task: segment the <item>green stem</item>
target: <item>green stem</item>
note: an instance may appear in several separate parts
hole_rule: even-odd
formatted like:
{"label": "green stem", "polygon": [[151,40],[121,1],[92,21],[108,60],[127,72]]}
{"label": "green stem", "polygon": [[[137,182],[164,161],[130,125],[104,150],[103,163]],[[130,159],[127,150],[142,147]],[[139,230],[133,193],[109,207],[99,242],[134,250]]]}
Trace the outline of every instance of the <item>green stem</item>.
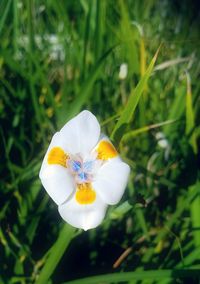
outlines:
{"label": "green stem", "polygon": [[75,235],[76,229],[67,224],[66,224],[61,228],[59,236],[57,240],[48,252],[47,255],[47,259],[43,268],[41,271],[39,276],[35,283],[36,284],[42,284],[46,283],[53,273],[62,257],[64,254],[71,241]]}

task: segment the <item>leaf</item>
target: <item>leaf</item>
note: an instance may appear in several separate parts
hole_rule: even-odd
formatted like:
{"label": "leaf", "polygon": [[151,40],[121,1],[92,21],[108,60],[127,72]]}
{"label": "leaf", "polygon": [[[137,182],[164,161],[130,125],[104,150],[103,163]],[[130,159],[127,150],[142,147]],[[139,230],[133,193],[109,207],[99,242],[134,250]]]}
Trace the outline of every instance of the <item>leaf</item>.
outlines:
{"label": "leaf", "polygon": [[[190,139],[190,143],[192,146],[195,154],[196,153],[198,152],[198,151],[196,139],[196,136],[194,132],[193,132],[195,125],[195,120],[194,111],[192,103],[192,99],[191,82],[190,77],[188,73],[186,73],[187,85],[186,102],[186,131],[185,129],[186,135],[191,135]],[[191,133],[192,131],[192,135]]]}
{"label": "leaf", "polygon": [[71,281],[63,283],[64,284],[85,284],[114,283],[123,282],[133,280],[153,280],[172,279],[193,277],[195,278],[200,276],[200,270],[198,269],[172,270],[174,269],[170,270],[156,270],[142,271],[128,272],[124,272],[94,276],[76,280]]}
{"label": "leaf", "polygon": [[128,62],[129,66],[129,75],[138,74],[139,72],[139,56],[137,48],[138,40],[139,39],[137,31],[133,28],[135,28],[131,20],[128,5],[129,4],[125,2],[127,1],[119,0],[118,3],[119,4],[120,22],[119,31],[117,31],[118,35],[124,55],[124,59]]}
{"label": "leaf", "polygon": [[2,11],[4,12],[2,16],[1,14],[0,25],[0,34],[2,30],[5,23],[6,19],[8,15],[9,10],[12,2],[12,0],[8,0],[10,1],[7,1],[7,4],[4,10]]}
{"label": "leaf", "polygon": [[[80,111],[82,106],[87,102],[91,94],[91,90],[94,85],[94,83],[98,77],[105,61],[114,48],[115,46],[111,48],[101,57],[101,58],[97,63],[86,80],[80,88],[81,92],[76,98],[72,104],[71,104],[70,108],[67,113],[67,119],[69,120],[71,118]],[[60,114],[58,123],[58,127],[62,126],[65,122],[63,120],[62,109]],[[66,112],[66,107],[64,110],[65,114]],[[66,121],[66,117],[65,115],[65,119]]]}
{"label": "leaf", "polygon": [[72,227],[69,225],[65,224],[61,229],[57,240],[48,252],[47,255],[47,259],[44,266],[41,271],[39,276],[35,283],[36,284],[42,284],[47,283],[48,279],[50,278],[58,264],[66,250],[70,242],[73,238],[75,234],[76,229]]}
{"label": "leaf", "polygon": [[169,120],[159,123],[146,126],[130,131],[124,134],[122,138],[121,142],[124,141],[124,142],[129,140],[138,135],[146,132],[152,130],[150,129],[155,129],[162,126],[176,122],[176,120]]}
{"label": "leaf", "polygon": [[189,187],[189,192],[190,190],[191,194],[196,192],[197,194],[196,198],[191,202],[190,208],[192,225],[194,241],[195,245],[200,248],[200,217],[199,219],[200,213],[200,192],[199,190],[200,186],[200,182],[197,182],[197,183]]}
{"label": "leaf", "polygon": [[144,89],[153,70],[154,65],[158,55],[159,49],[158,49],[146,71],[144,75],[141,79],[137,85],[135,89],[132,90],[128,101],[111,135],[111,138],[114,139],[117,137],[120,140],[123,135],[124,130],[124,126],[126,126],[131,120],[139,101],[141,96]]}

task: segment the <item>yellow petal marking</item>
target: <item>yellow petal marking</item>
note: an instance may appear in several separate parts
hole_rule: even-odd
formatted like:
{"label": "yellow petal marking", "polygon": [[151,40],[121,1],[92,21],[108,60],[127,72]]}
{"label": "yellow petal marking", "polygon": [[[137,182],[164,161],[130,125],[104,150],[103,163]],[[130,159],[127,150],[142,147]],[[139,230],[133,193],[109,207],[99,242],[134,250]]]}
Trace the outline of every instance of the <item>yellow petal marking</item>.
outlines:
{"label": "yellow petal marking", "polygon": [[117,151],[113,145],[108,141],[104,140],[102,140],[98,145],[96,150],[98,154],[97,157],[98,159],[103,160],[107,160],[107,159],[116,157],[118,155]]}
{"label": "yellow petal marking", "polygon": [[55,147],[51,149],[48,155],[48,156],[47,160],[48,164],[53,165],[51,164],[56,164],[60,165],[64,167],[67,167],[66,162],[69,157],[68,156],[64,151],[62,148],[58,147]]}
{"label": "yellow petal marking", "polygon": [[82,205],[92,204],[95,200],[96,198],[96,194],[92,187],[90,183],[83,183],[78,185],[75,197],[77,202]]}

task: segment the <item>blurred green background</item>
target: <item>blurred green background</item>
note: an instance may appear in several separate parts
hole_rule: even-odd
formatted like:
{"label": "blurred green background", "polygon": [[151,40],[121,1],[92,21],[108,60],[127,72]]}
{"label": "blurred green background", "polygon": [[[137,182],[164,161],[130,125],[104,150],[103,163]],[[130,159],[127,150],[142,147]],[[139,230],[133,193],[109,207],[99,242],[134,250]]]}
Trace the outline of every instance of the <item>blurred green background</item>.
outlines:
{"label": "blurred green background", "polygon": [[[78,1],[30,0],[0,0],[0,7],[0,159],[0,283],[32,283],[43,284],[50,283],[61,284],[79,278],[75,283],[199,283],[200,271],[200,193],[198,148],[200,139],[200,63],[199,59],[200,47],[200,22],[198,1],[159,0],[82,0]],[[38,175],[42,160],[53,133],[82,109],[89,109],[97,116],[105,133],[110,136],[123,158],[131,167],[131,177],[125,194],[119,205],[110,208],[103,224],[96,229],[86,232],[79,231],[64,223],[58,213],[56,205],[52,202],[41,185]],[[151,61],[160,46],[156,62]],[[103,275],[95,278],[83,279],[94,275]]]}

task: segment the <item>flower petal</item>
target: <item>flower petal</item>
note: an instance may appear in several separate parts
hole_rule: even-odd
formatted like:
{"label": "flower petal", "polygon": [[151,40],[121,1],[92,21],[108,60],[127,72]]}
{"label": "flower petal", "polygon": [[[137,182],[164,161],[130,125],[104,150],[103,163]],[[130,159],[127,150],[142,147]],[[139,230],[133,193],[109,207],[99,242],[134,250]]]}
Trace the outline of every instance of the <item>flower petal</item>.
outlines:
{"label": "flower petal", "polygon": [[117,151],[109,139],[109,138],[104,135],[101,135],[101,138],[95,148],[95,150],[97,154],[97,159],[105,161],[111,159],[116,158],[118,157],[118,153]]}
{"label": "flower petal", "polygon": [[65,202],[69,197],[75,189],[75,185],[72,177],[66,168],[63,167],[58,165],[51,165],[46,168],[40,175],[40,177],[42,184],[47,192],[54,201],[55,203],[59,205]]}
{"label": "flower petal", "polygon": [[86,110],[84,111],[83,111],[74,118],[69,121],[60,131],[60,135],[61,134],[63,139],[65,139],[65,143],[67,150],[70,154],[76,154],[80,153],[83,155],[87,155],[88,151],[89,153],[97,143],[100,135],[100,126],[95,116],[90,112]]}
{"label": "flower petal", "polygon": [[58,132],[54,134],[51,141],[44,158],[42,164],[39,175],[42,175],[43,171],[50,165],[51,166],[54,164],[58,164],[63,166],[67,166],[68,165],[64,165],[64,155],[67,160],[68,154],[65,145],[65,144],[60,134],[60,132]]}
{"label": "flower petal", "polygon": [[66,154],[62,148],[58,147],[53,147],[49,152],[48,154],[47,161],[48,164],[51,165],[55,164],[60,165],[64,167],[67,167],[67,159],[69,158],[67,154]]}
{"label": "flower petal", "polygon": [[70,174],[64,164],[63,154],[67,155],[65,147],[58,131],[53,137],[43,160],[39,175],[42,183],[47,192],[54,201],[55,203],[60,204],[66,201],[71,194],[75,188],[74,182]]}
{"label": "flower petal", "polygon": [[91,183],[82,183],[77,185],[77,190],[75,196],[76,200],[79,204],[86,205],[94,203],[94,202],[96,199],[96,193],[93,189],[91,185]]}
{"label": "flower petal", "polygon": [[99,170],[96,177],[94,182],[92,184],[93,187],[105,203],[108,204],[112,205],[117,204],[120,200],[125,190],[127,184],[130,171],[130,167],[125,163],[121,161],[113,159],[105,163]]}
{"label": "flower petal", "polygon": [[62,149],[66,154],[68,154],[66,144],[65,138],[64,140],[63,137],[60,132],[56,132],[53,136],[51,140],[50,144],[46,153],[47,153],[54,147],[58,147]]}
{"label": "flower petal", "polygon": [[58,210],[62,218],[68,223],[73,226],[77,228],[80,228],[86,230],[97,227],[101,223],[104,218],[106,211],[107,205],[100,199],[98,195],[96,197],[95,201],[91,204],[84,205],[77,202],[77,201],[74,194],[71,199],[68,200],[68,201],[61,205],[59,205]]}

